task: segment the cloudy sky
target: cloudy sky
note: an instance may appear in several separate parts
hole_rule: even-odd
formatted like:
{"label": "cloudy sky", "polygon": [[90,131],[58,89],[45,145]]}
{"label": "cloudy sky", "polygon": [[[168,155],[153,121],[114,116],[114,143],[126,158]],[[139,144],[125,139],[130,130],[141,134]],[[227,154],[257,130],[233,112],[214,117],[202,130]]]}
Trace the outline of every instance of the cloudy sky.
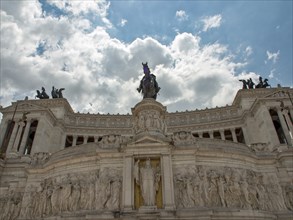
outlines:
{"label": "cloudy sky", "polygon": [[117,0],[113,1],[99,0],[49,0],[1,0],[1,46],[0,105],[7,106],[13,101],[20,100],[27,96],[31,99],[35,98],[36,90],[44,86],[50,95],[52,86],[65,88],[64,94],[76,112],[123,114],[130,113],[132,107],[143,98],[136,90],[143,75],[141,62],[148,62],[151,72],[156,75],[161,91],[156,100],[167,106],[169,112],[199,109],[209,107],[224,106],[231,103],[236,93],[243,86],[239,80],[251,77],[257,84],[259,75],[269,79],[269,83],[275,88],[278,84],[285,86],[292,86],[292,1],[178,1],[172,0],[157,1]]}

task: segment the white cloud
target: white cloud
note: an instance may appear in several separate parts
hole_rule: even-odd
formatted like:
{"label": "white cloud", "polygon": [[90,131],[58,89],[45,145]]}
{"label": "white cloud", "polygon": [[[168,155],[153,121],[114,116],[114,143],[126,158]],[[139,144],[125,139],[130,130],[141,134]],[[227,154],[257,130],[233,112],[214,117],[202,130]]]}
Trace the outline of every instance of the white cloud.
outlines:
{"label": "white cloud", "polygon": [[180,21],[188,20],[188,16],[184,10],[178,10],[180,11],[176,11],[176,18]]}
{"label": "white cloud", "polygon": [[279,59],[280,51],[279,50],[275,53],[267,51],[266,52],[267,56],[267,60],[271,60],[273,63],[277,63],[275,62]]}
{"label": "white cloud", "polygon": [[251,46],[247,46],[245,50],[246,55],[249,56],[253,53],[253,50]]}
{"label": "white cloud", "polygon": [[109,2],[105,0],[98,0],[78,1],[67,0],[64,0],[60,1],[47,1],[47,3],[55,6],[62,10],[70,15],[77,17],[84,17],[90,13],[91,13],[99,17],[106,26],[108,28],[112,28],[113,26],[112,24],[107,17],[108,13],[108,10],[110,6],[110,2]]}
{"label": "white cloud", "polygon": [[[156,76],[161,89],[157,100],[168,107],[168,111],[202,108],[225,105],[231,102],[241,85],[236,75],[238,67],[243,67],[244,63],[235,63],[230,55],[227,47],[218,43],[205,45],[200,45],[201,37],[188,33],[178,33],[174,39],[169,45],[165,45],[150,36],[143,39],[138,38],[128,44],[111,37],[107,32],[108,24],[89,29],[91,22],[81,14],[93,9],[83,5],[78,9],[76,4],[72,4],[67,10],[71,10],[73,15],[56,18],[49,16],[38,17],[32,18],[30,14],[25,12],[17,13],[7,10],[1,12],[1,88],[0,104],[6,106],[17,99],[22,99],[26,96],[33,99],[35,95],[35,90],[45,86],[49,95],[52,87],[65,88],[64,95],[76,111],[98,113],[127,113],[142,97],[137,93],[136,89],[143,74],[141,62],[148,62],[151,70]],[[41,41],[45,50],[37,56],[36,50]],[[99,15],[107,19],[107,4]],[[66,6],[60,1],[49,1],[61,8]],[[41,7],[32,7],[37,15],[41,13]],[[16,6],[17,10],[30,10]],[[87,27],[87,32],[82,28],[83,24]],[[23,14],[22,19],[18,19],[19,14]],[[22,4],[18,0],[15,4]],[[243,73],[243,77],[250,75]]]}
{"label": "white cloud", "polygon": [[273,69],[270,71],[270,73],[268,77],[271,79],[274,78],[275,72],[277,70]]}
{"label": "white cloud", "polygon": [[125,19],[121,19],[120,24],[119,22],[118,26],[124,27],[128,21]]}
{"label": "white cloud", "polygon": [[204,24],[203,30],[204,32],[210,30],[208,29],[220,27],[222,21],[222,17],[219,13],[218,15],[210,16],[208,16],[202,19],[202,21]]}

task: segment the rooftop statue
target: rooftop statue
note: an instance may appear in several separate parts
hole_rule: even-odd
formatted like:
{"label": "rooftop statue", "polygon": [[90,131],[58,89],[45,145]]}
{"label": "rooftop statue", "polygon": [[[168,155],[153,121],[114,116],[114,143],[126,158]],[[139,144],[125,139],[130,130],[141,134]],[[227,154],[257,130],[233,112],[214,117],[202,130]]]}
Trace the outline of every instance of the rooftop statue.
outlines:
{"label": "rooftop statue", "polygon": [[64,88],[56,89],[53,85],[51,93],[53,99],[56,98],[63,98],[63,96],[62,91],[65,90]]}
{"label": "rooftop statue", "polygon": [[49,99],[49,97],[45,91],[45,89],[46,88],[42,87],[42,92],[41,92],[38,90],[36,90],[37,94],[35,97],[41,99]]}
{"label": "rooftop statue", "polygon": [[[56,98],[63,98],[63,96],[62,91],[65,90],[64,88],[56,89],[53,85],[51,93],[53,99]],[[42,87],[42,92],[41,92],[38,90],[36,90],[37,94],[35,97],[35,98],[44,99],[49,99],[49,95],[46,92],[44,87]]]}
{"label": "rooftop statue", "polygon": [[151,74],[148,65],[147,61],[144,65],[144,63],[142,63],[143,67],[144,74],[145,74],[141,80],[140,83],[139,87],[137,88],[138,92],[142,92],[143,96],[143,100],[145,98],[151,98],[156,99],[158,93],[160,89],[156,80],[156,76],[153,74]]}
{"label": "rooftop statue", "polygon": [[249,89],[260,88],[264,88],[271,87],[268,83],[268,79],[262,80],[262,79],[261,75],[259,78],[259,82],[256,86],[255,84],[250,77],[248,80],[240,79],[239,82],[240,80],[243,84],[242,90],[243,89]]}

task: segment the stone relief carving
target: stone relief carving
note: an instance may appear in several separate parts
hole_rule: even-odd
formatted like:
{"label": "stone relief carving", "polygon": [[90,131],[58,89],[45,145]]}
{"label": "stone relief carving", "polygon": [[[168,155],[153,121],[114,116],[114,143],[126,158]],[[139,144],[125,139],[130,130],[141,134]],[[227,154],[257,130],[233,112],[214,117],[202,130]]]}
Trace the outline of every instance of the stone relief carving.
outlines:
{"label": "stone relief carving", "polygon": [[264,152],[269,151],[268,145],[265,143],[253,143],[249,146],[252,151],[257,152]]}
{"label": "stone relief carving", "polygon": [[[5,197],[1,197],[1,202],[10,204],[6,211],[2,214],[0,219],[15,219],[19,214],[21,218],[31,218],[33,219],[50,216],[59,215],[64,212],[72,212],[82,210],[94,210],[98,209],[115,210],[120,210],[122,175],[121,170],[110,168],[106,168],[99,170],[86,173],[73,173],[53,178],[46,179],[37,186],[33,185],[29,185],[26,189],[23,197],[17,197],[19,202],[18,213],[15,206],[12,210],[16,211],[10,211],[11,207],[11,202],[6,201],[13,201],[13,204],[16,204],[15,200],[15,196],[8,199]],[[8,218],[10,212],[17,216],[14,218]],[[22,206],[20,210],[20,202],[22,198]],[[1,205],[1,209],[4,209]]]}
{"label": "stone relief carving", "polygon": [[283,186],[282,188],[283,196],[285,199],[285,204],[288,209],[293,211],[293,185],[291,184],[292,185]]}
{"label": "stone relief carving", "polygon": [[175,169],[174,175],[175,199],[178,208],[199,207],[220,207],[237,208],[273,211],[292,210],[292,206],[293,202],[292,197],[293,191],[291,186],[286,186],[282,189],[277,179],[274,175],[256,172],[251,170],[238,169],[234,168],[220,168],[196,166],[190,167],[183,167]]}
{"label": "stone relief carving", "polygon": [[144,111],[140,112],[138,116],[135,118],[133,128],[135,133],[138,133],[148,131],[154,131],[159,132],[166,133],[166,128],[167,128],[164,120],[162,116],[160,116],[159,112],[150,110],[146,111]]}
{"label": "stone relief carving", "polygon": [[123,139],[122,139],[121,135],[117,135],[112,134],[108,135],[104,135],[99,143],[99,146],[102,148],[119,148],[121,143],[122,143]]}
{"label": "stone relief carving", "polygon": [[31,160],[30,165],[33,166],[40,166],[42,165],[49,160],[51,154],[47,152],[37,152],[39,153],[34,153],[34,154],[31,158]]}
{"label": "stone relief carving", "polygon": [[192,132],[181,131],[179,132],[175,132],[172,136],[172,138],[171,136],[173,142],[175,146],[183,146],[194,145],[196,143],[196,139],[195,138],[191,133]]}
{"label": "stone relief carving", "polygon": [[13,190],[9,190],[9,191],[0,197],[0,219],[3,220],[11,219],[12,220],[17,219],[18,215],[19,216],[21,205],[21,201],[23,194],[19,192],[17,192]]}

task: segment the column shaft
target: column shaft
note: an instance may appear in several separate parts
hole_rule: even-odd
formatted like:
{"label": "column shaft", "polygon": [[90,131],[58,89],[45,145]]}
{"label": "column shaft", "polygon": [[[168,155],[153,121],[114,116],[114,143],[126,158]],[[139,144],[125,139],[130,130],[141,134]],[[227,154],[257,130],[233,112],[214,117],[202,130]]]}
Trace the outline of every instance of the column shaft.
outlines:
{"label": "column shaft", "polygon": [[283,114],[280,109],[277,109],[277,112],[281,125],[284,132],[284,134],[288,144],[289,145],[291,146],[292,145],[291,141],[291,137],[290,136],[288,127],[284,118]]}
{"label": "column shaft", "polygon": [[77,140],[77,136],[75,135],[73,135],[73,141],[72,146],[76,146]]}
{"label": "column shaft", "polygon": [[27,120],[27,121],[24,132],[20,146],[19,151],[19,152],[21,156],[24,152],[24,149],[27,142],[27,140],[29,133],[31,122],[31,120]]}
{"label": "column shaft", "polygon": [[220,130],[221,139],[224,140],[225,140],[225,137],[224,130]]}
{"label": "column shaft", "polygon": [[19,125],[17,125],[19,124],[15,122],[14,127],[12,133],[10,137],[9,143],[7,148],[7,152],[10,152],[11,151],[15,140]]}
{"label": "column shaft", "polygon": [[230,129],[230,130],[232,134],[233,142],[237,142],[236,143],[238,142],[237,137],[235,132],[235,128],[234,128]]}
{"label": "column shaft", "polygon": [[23,128],[25,125],[25,123],[21,121],[21,122],[18,123],[19,128],[14,142],[12,149],[13,152],[17,152],[18,151],[18,147],[20,143],[19,143],[20,141],[23,129]]}

